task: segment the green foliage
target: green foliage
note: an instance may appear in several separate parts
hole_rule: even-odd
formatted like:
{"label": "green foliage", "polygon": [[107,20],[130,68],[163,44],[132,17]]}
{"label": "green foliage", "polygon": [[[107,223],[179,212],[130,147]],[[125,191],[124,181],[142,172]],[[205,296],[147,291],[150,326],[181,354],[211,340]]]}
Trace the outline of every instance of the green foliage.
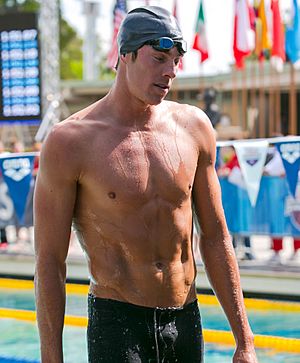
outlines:
{"label": "green foliage", "polygon": [[61,48],[60,57],[60,73],[61,79],[82,79],[83,75],[82,45],[82,41],[77,35],[76,31],[63,19],[61,19],[60,26],[60,50]]}
{"label": "green foliage", "polygon": [[25,11],[34,12],[38,10],[39,9],[39,5],[38,1],[34,0],[0,0],[0,6],[1,12],[3,12],[9,10],[16,11],[14,10],[21,11]]}
{"label": "green foliage", "polygon": [[100,71],[99,74],[101,75],[101,79],[104,80],[113,80],[115,78],[116,74],[117,73],[113,70],[109,68],[107,68],[106,63],[106,59],[102,59],[102,60],[99,66],[100,67]]}

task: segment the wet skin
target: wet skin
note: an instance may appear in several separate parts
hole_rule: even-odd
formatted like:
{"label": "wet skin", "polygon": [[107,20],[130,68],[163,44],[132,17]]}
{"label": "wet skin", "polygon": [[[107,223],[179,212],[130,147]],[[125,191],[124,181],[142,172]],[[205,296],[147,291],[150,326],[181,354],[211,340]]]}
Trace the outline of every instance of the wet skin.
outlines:
{"label": "wet skin", "polygon": [[92,283],[90,292],[99,297],[110,298],[135,304],[156,307],[181,306],[195,299],[194,279],[196,271],[192,252],[192,212],[191,205],[192,187],[196,169],[198,156],[195,142],[186,130],[186,125],[176,117],[170,103],[166,102],[161,106],[153,119],[147,127],[136,126],[122,127],[104,121],[100,122],[85,118],[84,126],[79,132],[84,139],[88,138],[91,144],[89,150],[85,153],[83,163],[88,166],[77,182],[77,197],[75,205],[73,223],[82,246],[88,257]]}
{"label": "wet skin", "polygon": [[[160,52],[147,45],[139,49],[136,60],[129,54],[120,57],[120,63],[115,84],[106,97],[54,127],[47,139],[42,153],[40,173],[36,190],[36,233],[37,247],[42,246],[36,253],[40,262],[50,254],[60,265],[59,273],[64,275],[64,266],[68,245],[68,235],[72,221],[87,257],[91,276],[91,292],[98,297],[109,298],[145,306],[159,307],[182,306],[196,299],[195,284],[196,269],[192,249],[192,193],[200,155],[204,155],[202,170],[196,190],[209,189],[198,210],[201,215],[214,201],[216,182],[214,178],[214,161],[215,143],[209,119],[197,108],[168,101],[163,101],[175,77],[180,58],[176,47],[168,52]],[[223,216],[213,208],[213,213],[207,216],[207,230],[220,230],[225,226],[224,219],[221,227],[216,228],[216,220]],[[48,235],[57,236],[57,242],[50,247],[43,236]],[[39,211],[49,206],[51,219]],[[43,275],[43,263],[39,262],[39,274]],[[55,233],[50,228],[57,225]]]}
{"label": "wet skin", "polygon": [[37,315],[41,344],[42,362],[63,362],[62,333],[64,322],[66,265],[72,221],[87,257],[91,275],[91,291],[94,295],[151,307],[162,307],[183,306],[196,298],[195,287],[195,264],[192,252],[192,200],[201,229],[200,250],[207,274],[229,320],[237,345],[233,362],[256,363],[252,334],[245,311],[237,264],[222,208],[220,188],[214,166],[216,150],[215,137],[210,121],[202,111],[195,107],[167,101],[163,101],[175,77],[180,56],[176,48],[164,53],[153,50],[149,45],[139,49],[137,58],[133,59],[132,54],[121,55],[115,83],[107,96],[52,128],[43,146],[34,197],[36,270],[35,279]]}

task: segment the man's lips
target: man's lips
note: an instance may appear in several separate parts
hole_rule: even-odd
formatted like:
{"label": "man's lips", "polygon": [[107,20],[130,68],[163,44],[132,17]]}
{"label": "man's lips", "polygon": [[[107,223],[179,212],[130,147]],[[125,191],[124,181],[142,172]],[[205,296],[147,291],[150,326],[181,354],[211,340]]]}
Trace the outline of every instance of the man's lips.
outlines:
{"label": "man's lips", "polygon": [[161,88],[163,90],[167,90],[168,91],[170,87],[168,87],[170,86],[165,84],[161,84],[157,83],[159,84],[154,84],[155,86]]}

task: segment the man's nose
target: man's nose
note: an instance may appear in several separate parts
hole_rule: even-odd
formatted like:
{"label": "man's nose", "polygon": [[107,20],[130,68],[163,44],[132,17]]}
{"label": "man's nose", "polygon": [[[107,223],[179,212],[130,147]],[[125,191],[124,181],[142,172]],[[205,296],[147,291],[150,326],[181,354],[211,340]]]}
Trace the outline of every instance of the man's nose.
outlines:
{"label": "man's nose", "polygon": [[177,69],[178,69],[178,65],[176,65],[174,61],[169,61],[171,62],[167,62],[164,72],[164,75],[172,79],[176,77]]}

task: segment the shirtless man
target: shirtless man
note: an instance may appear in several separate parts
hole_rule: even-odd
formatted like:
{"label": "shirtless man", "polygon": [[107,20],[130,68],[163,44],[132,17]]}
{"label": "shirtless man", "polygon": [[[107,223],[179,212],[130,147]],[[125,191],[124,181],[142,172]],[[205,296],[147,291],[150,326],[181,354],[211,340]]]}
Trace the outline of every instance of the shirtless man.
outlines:
{"label": "shirtless man", "polygon": [[43,146],[35,194],[36,294],[37,313],[43,363],[63,363],[62,332],[64,323],[66,263],[72,221],[86,254],[91,276],[89,304],[88,347],[89,362],[170,362],[202,363],[202,333],[195,286],[196,269],[192,249],[192,200],[201,228],[201,252],[209,278],[229,320],[236,342],[233,363],[256,363],[253,339],[245,311],[236,260],[224,218],[218,181],[214,168],[216,147],[214,133],[209,120],[198,108],[164,100],[175,77],[180,59],[187,49],[175,17],[160,7],[142,7],[130,12],[123,23],[118,37],[119,61],[115,83],[109,93],[104,98],[53,127]]}

